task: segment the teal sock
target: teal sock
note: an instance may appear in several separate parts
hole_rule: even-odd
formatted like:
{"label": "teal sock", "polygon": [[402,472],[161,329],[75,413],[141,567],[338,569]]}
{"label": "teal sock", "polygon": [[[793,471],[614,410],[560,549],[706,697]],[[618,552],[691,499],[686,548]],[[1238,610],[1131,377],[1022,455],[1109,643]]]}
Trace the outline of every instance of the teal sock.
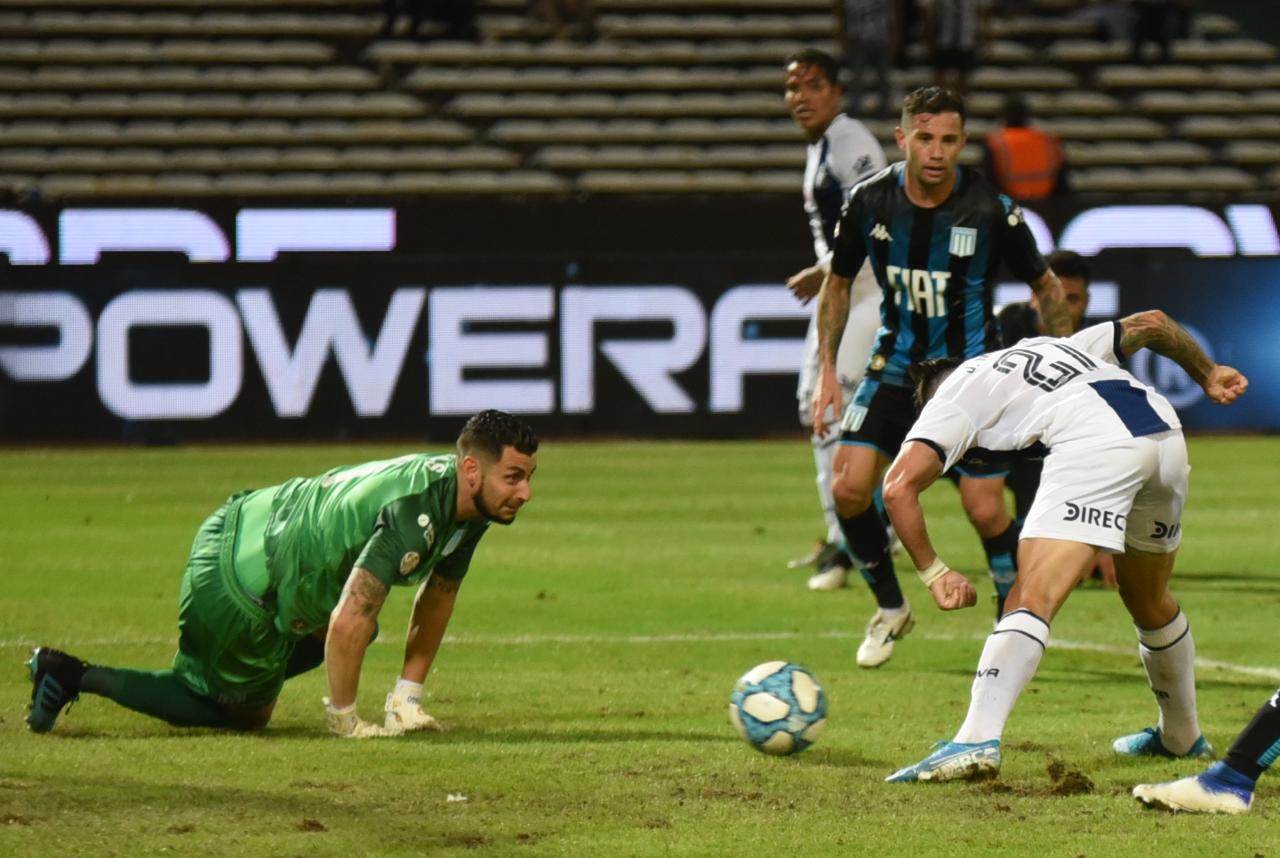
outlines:
{"label": "teal sock", "polygon": [[210,698],[196,694],[184,685],[171,670],[152,672],[89,665],[85,672],[81,684],[81,691],[106,697],[127,708],[165,721],[176,726],[233,727],[231,720],[218,704]]}

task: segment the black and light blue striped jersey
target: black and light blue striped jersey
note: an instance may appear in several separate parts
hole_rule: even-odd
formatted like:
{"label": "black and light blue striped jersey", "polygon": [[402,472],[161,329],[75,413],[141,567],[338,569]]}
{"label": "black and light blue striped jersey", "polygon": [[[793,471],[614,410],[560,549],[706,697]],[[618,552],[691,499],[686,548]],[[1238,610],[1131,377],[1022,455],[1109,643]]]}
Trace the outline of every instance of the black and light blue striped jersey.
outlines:
{"label": "black and light blue striped jersey", "polygon": [[844,203],[853,187],[865,177],[884,168],[887,162],[881,144],[862,123],[842,113],[835,117],[819,140],[808,145],[803,187],[804,203],[814,241],[815,258],[822,264],[829,260],[831,243]]}
{"label": "black and light blue striped jersey", "polygon": [[907,371],[911,363],[928,358],[948,356],[970,358],[1000,347],[1000,333],[993,314],[992,293],[1002,262],[1016,278],[1032,284],[1048,269],[1018,206],[975,171],[960,166],[951,196],[936,208],[915,206],[904,193],[905,163],[900,161],[856,186],[845,206],[834,239],[832,272],[851,280],[868,257],[883,294],[880,328],[874,342],[868,377],[892,385],[908,386]]}

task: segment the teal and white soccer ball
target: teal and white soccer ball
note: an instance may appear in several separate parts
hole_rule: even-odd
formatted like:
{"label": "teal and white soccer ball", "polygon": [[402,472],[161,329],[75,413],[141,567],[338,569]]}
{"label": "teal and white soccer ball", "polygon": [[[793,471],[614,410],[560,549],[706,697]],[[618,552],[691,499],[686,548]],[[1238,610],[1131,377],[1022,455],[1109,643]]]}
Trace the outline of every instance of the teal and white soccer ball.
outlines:
{"label": "teal and white soccer ball", "polygon": [[824,691],[813,675],[800,665],[783,661],[771,661],[756,666],[741,677],[734,687],[729,708],[730,719],[742,738],[756,749],[770,755],[788,755],[804,750],[819,738],[825,728],[827,703]]}

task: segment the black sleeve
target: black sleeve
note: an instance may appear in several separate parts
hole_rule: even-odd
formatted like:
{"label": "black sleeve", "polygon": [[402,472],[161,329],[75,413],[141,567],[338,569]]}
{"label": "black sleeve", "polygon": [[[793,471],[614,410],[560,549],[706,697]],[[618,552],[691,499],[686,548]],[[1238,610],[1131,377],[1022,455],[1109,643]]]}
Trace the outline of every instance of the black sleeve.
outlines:
{"label": "black sleeve", "polygon": [[998,196],[1002,208],[998,228],[1003,232],[1000,244],[1004,261],[1013,275],[1025,283],[1034,283],[1040,279],[1048,269],[1048,265],[1037,247],[1034,236],[1025,221],[1021,208],[1008,197],[1002,194]]}
{"label": "black sleeve", "polygon": [[867,255],[865,238],[862,234],[864,199],[862,192],[864,185],[859,185],[854,187],[845,203],[835,230],[832,250],[831,271],[837,275],[846,279],[853,279],[860,269]]}

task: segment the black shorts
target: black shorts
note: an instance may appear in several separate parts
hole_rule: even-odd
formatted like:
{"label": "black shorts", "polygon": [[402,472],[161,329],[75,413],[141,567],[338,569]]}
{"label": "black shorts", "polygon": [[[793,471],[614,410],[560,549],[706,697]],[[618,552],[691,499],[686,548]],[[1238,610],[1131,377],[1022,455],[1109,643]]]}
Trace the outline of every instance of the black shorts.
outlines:
{"label": "black shorts", "polygon": [[[886,384],[877,379],[864,378],[844,414],[841,423],[841,444],[872,447],[892,462],[917,417],[911,388],[892,384]],[[964,477],[983,478],[1003,477],[1008,471],[1007,463],[966,456],[952,469]]]}

